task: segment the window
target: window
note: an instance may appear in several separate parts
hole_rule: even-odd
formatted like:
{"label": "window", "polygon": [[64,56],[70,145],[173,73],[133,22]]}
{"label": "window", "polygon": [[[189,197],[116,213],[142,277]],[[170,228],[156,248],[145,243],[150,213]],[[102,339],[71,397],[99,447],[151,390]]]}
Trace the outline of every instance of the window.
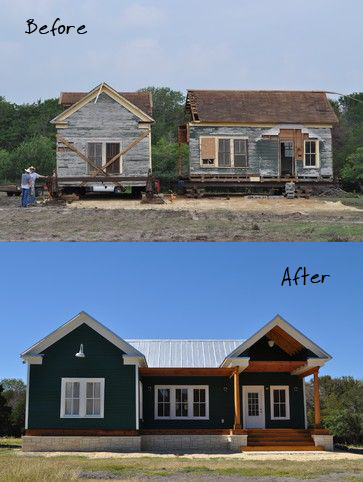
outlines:
{"label": "window", "polygon": [[289,420],[290,418],[289,390],[289,386],[270,386],[271,406],[271,420]]}
{"label": "window", "polygon": [[248,392],[248,416],[252,417],[256,417],[259,416],[259,393]]}
{"label": "window", "polygon": [[241,139],[234,139],[234,167],[248,167],[247,145],[247,140]]}
{"label": "window", "polygon": [[319,167],[319,141],[314,140],[312,141],[305,141],[305,156],[304,167],[312,167],[314,168]]}
{"label": "window", "polygon": [[67,379],[62,379],[61,392],[61,418],[104,418],[104,379]]}
{"label": "window", "polygon": [[229,139],[219,139],[219,148],[218,159],[219,167],[231,167],[231,140]]}
{"label": "window", "polygon": [[155,419],[209,419],[209,393],[208,386],[155,386]]}
{"label": "window", "polygon": [[[102,143],[88,143],[88,149],[87,156],[90,161],[95,165],[99,167],[102,167]],[[92,172],[94,169],[89,164],[89,168]]]}

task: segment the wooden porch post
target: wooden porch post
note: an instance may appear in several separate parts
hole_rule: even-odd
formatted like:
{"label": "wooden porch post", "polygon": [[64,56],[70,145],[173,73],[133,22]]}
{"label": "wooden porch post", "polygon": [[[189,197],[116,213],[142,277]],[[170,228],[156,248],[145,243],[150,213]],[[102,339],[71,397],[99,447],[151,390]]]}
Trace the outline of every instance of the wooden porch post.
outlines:
{"label": "wooden porch post", "polygon": [[239,368],[235,368],[233,376],[234,376],[234,404],[235,418],[234,429],[237,430],[237,429],[241,429],[241,416],[240,403],[241,399],[240,394],[239,371]]}
{"label": "wooden porch post", "polygon": [[319,369],[315,371],[314,376],[314,402],[315,422],[315,428],[320,428],[321,426],[320,404],[320,396],[319,377]]}

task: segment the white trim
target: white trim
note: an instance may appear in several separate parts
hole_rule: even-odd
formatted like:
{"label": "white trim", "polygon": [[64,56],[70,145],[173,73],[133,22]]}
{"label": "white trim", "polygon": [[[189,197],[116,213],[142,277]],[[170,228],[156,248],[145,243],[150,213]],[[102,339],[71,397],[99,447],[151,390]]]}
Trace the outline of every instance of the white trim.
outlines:
{"label": "white trim", "polygon": [[138,365],[135,365],[135,402],[136,422],[136,430],[139,430],[139,422],[140,418],[139,413],[139,369]]}
{"label": "white trim", "polygon": [[139,420],[143,420],[143,385],[141,381],[139,379]]}
{"label": "white trim", "polygon": [[261,329],[251,337],[243,343],[224,360],[221,366],[222,367],[226,366],[226,360],[239,357],[240,355],[254,344],[276,326],[280,327],[301,344],[307,348],[319,357],[328,361],[332,359],[331,356],[290,324],[279,315],[277,315],[273,320],[268,323]]}
{"label": "white trim", "polygon": [[[270,386],[270,416],[271,420],[290,420],[290,397],[289,393],[290,391],[290,387],[288,386]],[[274,414],[274,407],[273,392],[279,390],[281,391],[284,390],[286,395],[285,394],[286,415],[285,417],[275,417]]]}
{"label": "white trim", "polygon": [[86,105],[102,93],[106,94],[125,108],[131,112],[143,122],[155,122],[153,118],[148,115],[134,104],[129,101],[124,97],[117,92],[107,84],[105,83],[99,85],[85,96],[77,102],[49,122],[53,123],[51,124],[63,123],[66,119]]}
{"label": "white trim", "polygon": [[30,355],[28,356],[24,356],[23,358],[24,362],[25,362],[32,365],[42,365],[43,361],[43,355],[36,355],[34,356]]}
{"label": "white trim", "polygon": [[247,429],[248,402],[247,392],[259,389],[262,396],[261,404],[263,419],[264,420],[263,427],[252,427],[255,428],[259,428],[266,429],[266,421],[265,398],[265,385],[243,385],[242,388],[242,396],[243,404],[242,402],[243,418],[243,429]]}
{"label": "white trim", "polygon": [[[317,139],[305,139],[304,142],[304,154],[303,161],[304,169],[320,169],[320,141]],[[306,149],[306,143],[308,142],[315,143],[316,149],[316,164],[313,166],[307,166],[306,163],[306,154],[307,156]]]}
{"label": "white trim", "polygon": [[28,429],[29,410],[29,396],[30,378],[30,363],[27,363],[27,379],[26,394],[26,398],[25,417],[25,429]]}
{"label": "white trim", "polygon": [[[209,420],[209,385],[155,385],[154,390],[154,414],[155,420]],[[206,406],[206,416],[202,417],[193,417],[193,389],[201,389],[205,390]],[[188,417],[177,417],[175,414],[176,409],[175,390],[178,389],[188,389],[188,413]],[[170,390],[170,417],[158,417],[158,389],[166,389]]]}
{"label": "white trim", "polygon": [[30,356],[39,355],[46,349],[83,324],[87,325],[128,355],[133,356],[140,359],[141,366],[147,366],[145,356],[128,343],[119,337],[114,333],[99,322],[83,311],[75,317],[32,346],[20,355],[25,360]]}
{"label": "white trim", "polygon": [[305,372],[310,370],[314,368],[320,368],[324,366],[327,360],[314,358],[308,358],[306,364],[292,372],[291,375],[292,375],[296,376],[301,375]]}
{"label": "white trim", "polygon": [[[60,418],[65,419],[99,419],[104,418],[104,402],[105,378],[61,378],[61,399]],[[65,387],[67,382],[80,382],[80,398],[79,396],[80,405],[79,409],[80,415],[65,415]],[[86,415],[86,383],[101,383],[100,390],[100,415]]]}
{"label": "white trim", "polygon": [[[215,168],[222,169],[249,169],[249,136],[235,136],[231,135],[223,136],[216,136],[212,135],[208,136],[199,136],[199,149],[200,163],[200,167],[207,169],[211,169]],[[202,153],[202,139],[215,139],[215,161],[213,165],[207,165],[203,164]],[[234,140],[243,140],[247,141],[246,150],[247,162],[247,166],[244,167],[240,166],[235,167],[234,148]],[[230,140],[230,148],[231,166],[219,166],[219,140],[224,140]]]}
{"label": "white trim", "polygon": [[249,365],[250,359],[249,357],[242,357],[238,358],[227,358],[225,361],[225,366],[229,368],[233,367],[237,367],[239,368],[239,372],[241,372],[247,369]]}
{"label": "white trim", "polygon": [[302,380],[303,384],[303,389],[304,407],[304,419],[305,429],[308,429],[307,411],[306,391],[306,386],[305,379]]}

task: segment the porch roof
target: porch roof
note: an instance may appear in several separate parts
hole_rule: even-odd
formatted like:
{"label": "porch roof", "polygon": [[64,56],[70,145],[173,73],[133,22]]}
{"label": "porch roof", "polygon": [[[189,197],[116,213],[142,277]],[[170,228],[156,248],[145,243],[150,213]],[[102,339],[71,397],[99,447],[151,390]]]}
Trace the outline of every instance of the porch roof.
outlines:
{"label": "porch roof", "polygon": [[128,340],[128,343],[145,356],[149,368],[218,368],[229,354],[238,348],[245,340]]}

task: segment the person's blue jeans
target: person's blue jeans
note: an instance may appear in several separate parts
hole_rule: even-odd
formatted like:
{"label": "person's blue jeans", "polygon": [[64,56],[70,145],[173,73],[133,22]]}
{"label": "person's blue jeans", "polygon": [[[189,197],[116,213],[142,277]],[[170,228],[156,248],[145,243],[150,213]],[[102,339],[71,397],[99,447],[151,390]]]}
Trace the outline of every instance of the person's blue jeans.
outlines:
{"label": "person's blue jeans", "polygon": [[30,189],[26,189],[22,188],[21,195],[21,206],[24,207],[28,207],[29,203],[29,199]]}
{"label": "person's blue jeans", "polygon": [[29,194],[28,203],[30,205],[35,205],[36,199],[35,195],[35,191],[29,190]]}

